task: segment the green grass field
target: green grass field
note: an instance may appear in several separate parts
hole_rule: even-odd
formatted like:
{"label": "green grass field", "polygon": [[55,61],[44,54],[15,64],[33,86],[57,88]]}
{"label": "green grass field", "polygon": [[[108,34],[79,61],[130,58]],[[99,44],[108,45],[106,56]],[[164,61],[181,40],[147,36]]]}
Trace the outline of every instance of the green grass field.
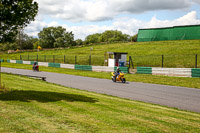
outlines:
{"label": "green grass field", "polygon": [[12,91],[6,92],[0,92],[0,133],[15,132],[19,133],[24,132],[28,133],[31,132],[51,132],[55,133],[66,132],[72,133],[73,132],[125,132],[164,132],[177,133],[188,132],[195,133],[200,132],[200,114],[165,107],[141,102],[133,101],[115,97],[88,92],[60,86],[44,82],[39,80],[27,78],[22,76],[17,76],[9,74],[2,74],[3,83]]}
{"label": "green grass field", "polygon": [[[92,59],[92,65],[104,65],[104,54],[107,52],[127,52],[128,56],[132,56],[134,66],[147,66],[160,67],[162,63],[162,55],[164,55],[164,67],[182,67],[195,68],[195,55],[200,53],[200,40],[183,40],[181,41],[169,41],[147,42],[122,43],[110,44],[100,44],[82,47],[72,48],[68,49],[52,50],[36,52],[29,52],[10,54],[1,54],[1,58],[6,59],[20,59],[20,54],[23,60],[37,60],[37,53],[39,61],[44,61],[53,62],[53,55],[55,55],[55,62],[64,63],[64,54],[65,56],[65,63],[71,64],[75,64],[75,56],[77,56],[77,63],[83,65],[88,65],[89,63],[90,48],[93,47],[93,50],[91,51]],[[200,67],[200,55],[198,55],[198,67]]]}
{"label": "green grass field", "polygon": [[[177,86],[193,88],[199,88],[200,90],[200,78],[194,78],[176,77],[159,76],[155,75],[139,74],[126,74],[125,77],[127,81],[140,82],[146,83],[161,84],[166,85]],[[111,74],[106,72],[99,72],[83,71],[71,69],[60,68],[46,67],[40,66],[40,71],[44,71],[51,72],[67,74],[82,76],[89,77],[100,78],[107,79],[111,79]],[[31,70],[32,68],[32,66],[31,65],[19,64],[6,63],[2,63],[2,66],[5,67],[18,68],[23,69],[27,69]]]}

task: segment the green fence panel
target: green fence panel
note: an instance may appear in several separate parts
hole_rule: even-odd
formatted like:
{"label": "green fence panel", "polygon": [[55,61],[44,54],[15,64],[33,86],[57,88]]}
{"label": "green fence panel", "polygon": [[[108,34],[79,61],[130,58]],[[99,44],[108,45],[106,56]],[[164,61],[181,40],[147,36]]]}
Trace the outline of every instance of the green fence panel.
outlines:
{"label": "green fence panel", "polygon": [[75,69],[78,70],[92,71],[92,66],[88,65],[75,65]]}
{"label": "green fence panel", "polygon": [[139,29],[138,36],[137,42],[153,41],[157,41],[174,40],[185,40],[200,39],[200,25],[190,25],[186,26],[178,26],[162,28],[158,28],[144,29]]}
{"label": "green fence panel", "polygon": [[60,68],[60,63],[54,63],[54,67],[59,68]]}
{"label": "green fence panel", "polygon": [[1,59],[1,62],[4,62],[4,59]]}
{"label": "green fence panel", "polygon": [[[129,68],[127,67],[119,67],[121,71],[121,72],[125,73],[129,73]],[[114,67],[114,71],[116,71],[117,67]]]}
{"label": "green fence panel", "polygon": [[48,63],[49,68],[50,67],[53,67],[60,68],[60,63]]}
{"label": "green fence panel", "polygon": [[23,64],[23,61],[21,60],[16,60],[16,63],[19,64]]}
{"label": "green fence panel", "polygon": [[193,68],[192,71],[192,77],[200,77],[200,69],[196,68]]}
{"label": "green fence panel", "polygon": [[7,63],[10,63],[10,60],[7,59]]}
{"label": "green fence panel", "polygon": [[78,70],[82,70],[82,69],[81,65],[75,65],[75,69]]}
{"label": "green fence panel", "polygon": [[137,73],[140,74],[152,74],[152,68],[150,67],[137,67]]}

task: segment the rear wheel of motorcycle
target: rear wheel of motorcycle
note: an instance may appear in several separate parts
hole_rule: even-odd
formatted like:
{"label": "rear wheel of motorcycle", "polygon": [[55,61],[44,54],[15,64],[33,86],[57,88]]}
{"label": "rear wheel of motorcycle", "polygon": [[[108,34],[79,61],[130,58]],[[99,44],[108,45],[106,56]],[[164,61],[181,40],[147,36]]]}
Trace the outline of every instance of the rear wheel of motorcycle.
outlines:
{"label": "rear wheel of motorcycle", "polygon": [[124,77],[122,80],[122,83],[126,83],[126,81]]}

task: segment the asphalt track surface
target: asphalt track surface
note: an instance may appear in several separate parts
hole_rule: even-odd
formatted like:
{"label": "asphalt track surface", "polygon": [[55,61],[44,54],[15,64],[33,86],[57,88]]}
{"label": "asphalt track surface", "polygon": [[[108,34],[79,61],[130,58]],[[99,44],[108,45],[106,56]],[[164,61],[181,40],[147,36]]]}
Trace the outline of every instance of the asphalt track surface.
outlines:
{"label": "asphalt track surface", "polygon": [[200,112],[200,89],[189,88],[183,87],[177,87],[164,85],[150,84],[146,83],[130,82],[125,83],[127,84],[119,83],[115,83],[110,80],[106,79],[102,79],[86,77],[78,76],[63,74],[47,72],[34,72],[31,70],[8,68],[2,67],[2,72],[17,74],[37,76],[46,77],[46,81],[52,83],[58,84],[63,86],[70,87],[82,90],[85,90],[98,93],[110,95],[133,100],[141,101],[149,103],[157,104],[189,111],[196,112]]}

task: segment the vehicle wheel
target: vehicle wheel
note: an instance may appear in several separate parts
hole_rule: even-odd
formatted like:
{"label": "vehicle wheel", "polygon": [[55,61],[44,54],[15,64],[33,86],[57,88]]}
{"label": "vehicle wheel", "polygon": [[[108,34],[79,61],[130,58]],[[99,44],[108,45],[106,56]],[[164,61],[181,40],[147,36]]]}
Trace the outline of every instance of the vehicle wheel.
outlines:
{"label": "vehicle wheel", "polygon": [[122,80],[122,83],[126,83],[126,79],[124,77]]}
{"label": "vehicle wheel", "polygon": [[115,82],[116,82],[116,80],[113,76],[112,81]]}

